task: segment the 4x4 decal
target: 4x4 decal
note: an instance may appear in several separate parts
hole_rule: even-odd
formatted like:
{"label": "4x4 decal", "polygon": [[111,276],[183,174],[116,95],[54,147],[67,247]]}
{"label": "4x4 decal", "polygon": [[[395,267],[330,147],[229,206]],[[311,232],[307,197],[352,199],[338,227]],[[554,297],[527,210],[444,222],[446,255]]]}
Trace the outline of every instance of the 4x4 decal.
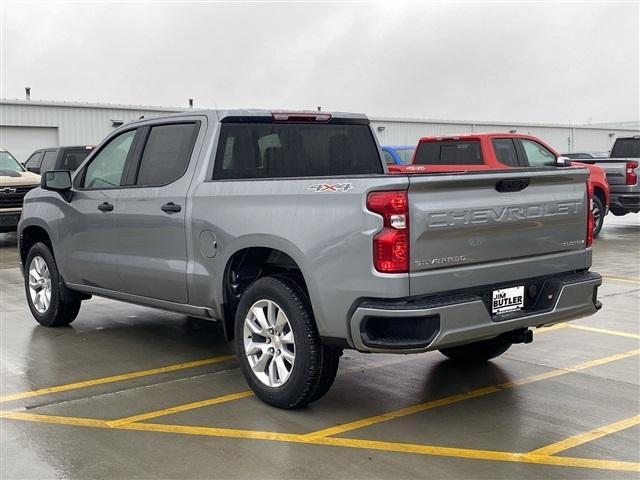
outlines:
{"label": "4x4 decal", "polygon": [[308,186],[306,190],[318,193],[323,192],[346,192],[354,188],[351,183],[337,183],[335,184],[316,184]]}

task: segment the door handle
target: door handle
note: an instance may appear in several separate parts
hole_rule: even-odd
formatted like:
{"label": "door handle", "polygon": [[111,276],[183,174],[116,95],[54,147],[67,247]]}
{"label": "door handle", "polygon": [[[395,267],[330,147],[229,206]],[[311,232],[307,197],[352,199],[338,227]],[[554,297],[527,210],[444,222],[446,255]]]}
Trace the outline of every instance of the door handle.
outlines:
{"label": "door handle", "polygon": [[107,202],[104,202],[98,206],[97,208],[101,211],[106,212],[113,211],[114,207],[113,205]]}
{"label": "door handle", "polygon": [[181,211],[181,206],[172,202],[171,202],[164,204],[161,208],[161,210],[167,213],[176,213]]}

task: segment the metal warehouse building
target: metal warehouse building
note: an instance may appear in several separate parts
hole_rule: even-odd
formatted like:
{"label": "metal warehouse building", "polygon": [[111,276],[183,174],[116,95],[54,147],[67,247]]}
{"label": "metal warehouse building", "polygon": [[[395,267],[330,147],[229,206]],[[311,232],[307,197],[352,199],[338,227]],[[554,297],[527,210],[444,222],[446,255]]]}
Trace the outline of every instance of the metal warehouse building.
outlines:
{"label": "metal warehouse building", "polygon": [[[83,144],[98,144],[113,128],[143,116],[148,117],[186,110],[182,108],[135,106],[122,105],[18,100],[2,99],[0,103],[0,145],[14,154],[19,161],[24,161],[33,150],[49,146]],[[371,116],[372,123],[381,144],[414,145],[421,136],[476,132],[503,132],[514,131],[538,136],[561,152],[584,150],[591,151],[608,151],[617,136],[638,134],[638,128],[628,128],[626,123],[611,126],[601,125],[581,126],[553,124],[510,123],[504,122],[431,120],[386,118]]]}

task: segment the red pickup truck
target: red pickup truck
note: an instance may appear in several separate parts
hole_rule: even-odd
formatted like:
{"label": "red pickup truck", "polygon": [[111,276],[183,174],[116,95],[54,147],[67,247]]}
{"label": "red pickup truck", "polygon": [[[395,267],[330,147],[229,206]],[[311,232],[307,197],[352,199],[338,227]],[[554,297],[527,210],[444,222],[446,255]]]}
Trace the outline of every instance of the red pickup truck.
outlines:
{"label": "red pickup truck", "polygon": [[536,167],[573,165],[587,168],[590,172],[589,182],[593,189],[594,235],[597,235],[602,227],[609,203],[610,193],[604,170],[598,166],[572,162],[563,158],[552,148],[538,138],[522,134],[500,133],[472,134],[424,137],[420,139],[414,153],[412,163],[407,165],[388,165],[389,173],[424,173],[500,169],[512,167]]}

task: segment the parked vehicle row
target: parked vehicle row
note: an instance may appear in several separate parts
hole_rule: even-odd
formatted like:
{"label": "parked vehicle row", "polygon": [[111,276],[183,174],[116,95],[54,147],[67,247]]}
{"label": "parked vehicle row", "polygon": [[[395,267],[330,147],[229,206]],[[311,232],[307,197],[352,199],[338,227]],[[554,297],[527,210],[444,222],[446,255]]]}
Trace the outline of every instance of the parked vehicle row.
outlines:
{"label": "parked vehicle row", "polygon": [[37,321],[49,327],[68,325],[78,316],[82,300],[97,295],[219,321],[234,344],[245,379],[260,399],[276,407],[295,408],[320,399],[332,386],[343,349],[400,354],[437,350],[458,361],[481,362],[503,354],[512,344],[532,341],[532,329],[592,314],[601,307],[596,294],[602,277],[590,271],[594,221],[589,205],[593,197],[586,168],[524,168],[519,164],[503,170],[478,169],[449,172],[389,175],[367,116],[345,113],[228,110],[189,112],[133,122],[113,131],[74,172],[56,170],[43,173],[42,185],[27,194],[19,227],[19,250],[29,308]]}
{"label": "parked vehicle row", "polygon": [[599,233],[603,224],[610,198],[608,182],[603,169],[597,166],[570,162],[567,158],[560,155],[540,139],[529,135],[504,133],[487,133],[485,134],[468,134],[424,137],[419,140],[411,165],[397,165],[389,166],[389,171],[406,173],[496,170],[515,167],[530,168],[580,166],[589,169],[589,182],[594,193],[592,206],[595,224],[594,236]]}

